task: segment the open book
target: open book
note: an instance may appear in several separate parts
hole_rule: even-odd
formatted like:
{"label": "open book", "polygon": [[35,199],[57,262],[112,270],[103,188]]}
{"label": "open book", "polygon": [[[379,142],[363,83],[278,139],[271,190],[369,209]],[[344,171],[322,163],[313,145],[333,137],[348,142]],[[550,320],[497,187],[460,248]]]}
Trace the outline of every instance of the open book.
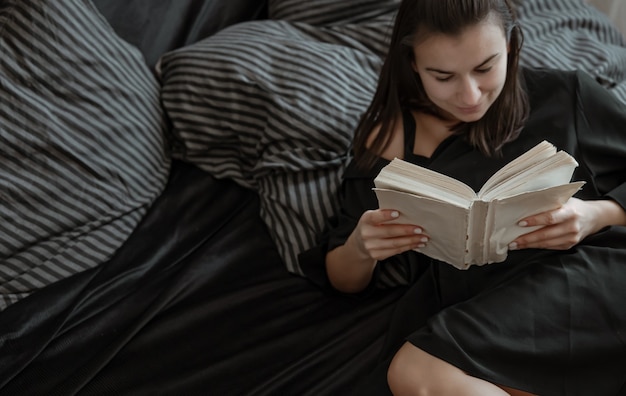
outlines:
{"label": "open book", "polygon": [[580,189],[585,182],[570,182],[573,172],[579,163],[565,151],[558,151],[551,143],[544,141],[506,165],[489,178],[478,193],[467,185],[455,179],[397,158],[384,167],[374,181],[379,208],[399,210],[401,216],[393,222],[420,226],[431,239],[425,247],[417,250],[431,257],[448,263],[460,269],[467,269],[471,265],[480,265],[504,261],[507,256],[509,243],[521,235],[532,231],[540,227],[521,227],[516,224],[525,217],[557,208],[562,205]]}

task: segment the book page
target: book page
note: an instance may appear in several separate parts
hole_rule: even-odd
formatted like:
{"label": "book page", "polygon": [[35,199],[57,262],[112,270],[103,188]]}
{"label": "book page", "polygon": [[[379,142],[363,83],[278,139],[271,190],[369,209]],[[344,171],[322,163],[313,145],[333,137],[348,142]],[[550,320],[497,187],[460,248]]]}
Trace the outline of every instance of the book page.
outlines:
{"label": "book page", "polygon": [[530,232],[541,227],[521,227],[516,224],[523,218],[560,207],[566,202],[583,186],[585,182],[575,182],[540,190],[528,192],[502,199],[497,199],[491,202],[488,214],[488,221],[492,224],[490,235],[485,242],[488,252],[488,262],[499,262],[504,260],[507,256],[509,244],[519,236]]}
{"label": "book page", "polygon": [[383,168],[374,181],[376,187],[381,188],[397,190],[433,198],[439,200],[449,201],[457,205],[469,206],[470,202],[476,198],[476,192],[465,184],[453,178],[397,158],[396,158]]}
{"label": "book page", "polygon": [[517,175],[534,164],[544,161],[552,156],[556,153],[556,147],[547,141],[542,141],[531,149],[519,156],[507,164],[495,173],[487,180],[478,193],[478,196],[483,197],[488,192],[496,187],[501,185]]}
{"label": "book page", "polygon": [[394,220],[393,223],[415,225],[423,228],[425,233],[429,236],[430,240],[424,249],[415,249],[428,256],[451,264],[458,268],[465,269],[464,262],[468,211],[466,207],[452,204],[442,201],[398,191],[374,188],[381,209],[394,209],[400,213],[400,217]]}
{"label": "book page", "polygon": [[542,189],[562,184],[566,184],[570,182],[573,173],[578,164],[575,159],[565,152],[561,151],[553,156],[522,171],[515,176],[503,182],[484,194],[483,199],[490,200],[497,198],[503,198],[525,192]]}

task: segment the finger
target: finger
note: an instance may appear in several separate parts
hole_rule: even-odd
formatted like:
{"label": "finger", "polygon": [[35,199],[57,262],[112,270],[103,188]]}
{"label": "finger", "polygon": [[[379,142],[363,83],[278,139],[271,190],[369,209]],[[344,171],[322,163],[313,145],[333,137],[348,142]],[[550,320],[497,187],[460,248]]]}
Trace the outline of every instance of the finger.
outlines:
{"label": "finger", "polygon": [[398,243],[396,247],[395,244],[385,244],[386,247],[381,246],[377,249],[372,250],[371,253],[372,257],[378,260],[383,260],[390,257],[403,253],[409,250],[417,249],[426,247],[427,242],[422,242],[420,241],[416,243]]}
{"label": "finger", "polygon": [[367,240],[365,244],[367,249],[372,252],[375,251],[396,251],[401,252],[416,248],[417,247],[424,247],[429,241],[429,237],[422,235],[413,235],[409,236],[404,236],[391,238],[377,239],[373,239]]}
{"label": "finger", "polygon": [[559,250],[568,249],[578,243],[580,235],[575,224],[566,223],[553,226],[547,226],[519,237],[508,246],[512,250],[531,248],[554,249]]}
{"label": "finger", "polygon": [[[400,214],[397,210],[379,209],[377,210],[372,210],[366,211],[363,215],[363,221],[372,225],[382,225],[391,221],[399,218]],[[398,236],[404,234],[410,234],[412,233],[419,234],[423,233],[423,229],[416,225],[395,225],[390,224],[385,226],[394,227],[397,227],[387,230],[389,237]]]}
{"label": "finger", "polygon": [[557,209],[544,212],[525,218],[518,222],[518,225],[523,227],[532,226],[548,226],[553,225],[567,221],[571,218],[570,212],[562,207]]}
{"label": "finger", "polygon": [[365,212],[364,214],[367,218],[369,223],[376,224],[385,223],[390,221],[397,220],[400,216],[400,212],[396,210],[388,209],[379,209],[375,210],[370,210]]}
{"label": "finger", "polygon": [[427,237],[424,231],[421,227],[413,225],[399,224],[385,224],[383,225],[379,225],[376,230],[380,232],[380,237],[389,238],[393,238],[405,236],[413,236],[417,235]]}
{"label": "finger", "polygon": [[570,249],[570,248],[575,245],[570,242],[570,239],[564,238],[556,238],[558,239],[547,240],[536,242],[531,242],[527,243],[514,241],[509,244],[509,250],[536,249],[564,250]]}
{"label": "finger", "polygon": [[361,229],[361,237],[365,240],[376,240],[393,239],[403,237],[414,237],[429,238],[421,227],[412,225],[398,224],[386,224],[381,224],[370,226],[366,226]]}
{"label": "finger", "polygon": [[391,221],[396,219],[400,216],[399,212],[395,210],[385,209],[378,209],[376,210],[369,210],[364,213],[362,217],[367,223],[374,224],[379,224]]}

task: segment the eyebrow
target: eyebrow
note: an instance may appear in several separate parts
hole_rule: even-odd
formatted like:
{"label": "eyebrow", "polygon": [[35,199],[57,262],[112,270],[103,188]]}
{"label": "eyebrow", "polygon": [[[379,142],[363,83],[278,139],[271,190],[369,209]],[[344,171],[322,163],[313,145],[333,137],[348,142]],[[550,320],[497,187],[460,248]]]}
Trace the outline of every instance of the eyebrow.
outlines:
{"label": "eyebrow", "polygon": [[[500,53],[496,53],[487,58],[487,59],[477,66],[474,68],[478,68],[482,67],[500,55]],[[443,74],[455,74],[452,72],[434,68],[427,67],[426,70],[429,71],[438,73]]]}

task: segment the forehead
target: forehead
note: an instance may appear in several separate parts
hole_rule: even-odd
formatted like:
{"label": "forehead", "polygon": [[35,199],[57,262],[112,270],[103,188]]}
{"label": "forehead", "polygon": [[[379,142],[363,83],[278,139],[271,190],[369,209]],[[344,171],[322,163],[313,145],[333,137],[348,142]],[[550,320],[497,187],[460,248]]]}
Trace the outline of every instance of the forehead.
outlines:
{"label": "forehead", "polygon": [[453,35],[437,33],[423,35],[413,46],[415,61],[419,66],[428,67],[432,66],[447,70],[452,70],[463,64],[480,64],[488,57],[506,50],[507,44],[505,34],[501,24],[491,17],[479,23],[470,26]]}

